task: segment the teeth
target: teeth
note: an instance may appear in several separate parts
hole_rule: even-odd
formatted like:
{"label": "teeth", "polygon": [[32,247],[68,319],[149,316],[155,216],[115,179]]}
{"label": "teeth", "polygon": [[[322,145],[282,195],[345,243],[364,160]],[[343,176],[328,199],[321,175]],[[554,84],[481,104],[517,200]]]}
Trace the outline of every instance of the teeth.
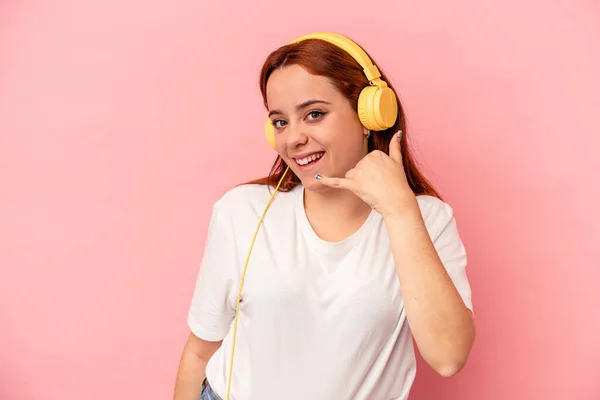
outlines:
{"label": "teeth", "polygon": [[297,163],[300,165],[305,165],[320,158],[321,158],[324,153],[316,153],[301,159],[296,159]]}

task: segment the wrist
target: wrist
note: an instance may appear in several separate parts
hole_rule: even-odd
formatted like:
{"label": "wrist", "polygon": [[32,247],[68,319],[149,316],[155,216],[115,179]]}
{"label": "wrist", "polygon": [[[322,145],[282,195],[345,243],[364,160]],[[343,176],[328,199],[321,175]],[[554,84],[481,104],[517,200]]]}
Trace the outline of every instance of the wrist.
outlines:
{"label": "wrist", "polygon": [[421,211],[416,197],[412,191],[407,194],[397,198],[394,202],[381,213],[384,220],[392,220],[408,218],[412,218],[416,217],[421,218]]}
{"label": "wrist", "polygon": [[407,202],[393,211],[391,211],[382,216],[387,230],[391,237],[401,237],[408,240],[419,240],[416,238],[423,238],[427,237],[427,229],[418,203],[415,197],[414,201]]}

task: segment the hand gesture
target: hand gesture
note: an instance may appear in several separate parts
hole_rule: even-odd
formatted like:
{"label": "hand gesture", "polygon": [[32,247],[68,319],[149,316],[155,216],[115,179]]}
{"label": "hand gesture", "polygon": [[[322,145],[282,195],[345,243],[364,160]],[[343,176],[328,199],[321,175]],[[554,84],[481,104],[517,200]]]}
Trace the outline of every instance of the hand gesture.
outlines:
{"label": "hand gesture", "polygon": [[402,163],[401,148],[400,142],[402,131],[399,131],[395,139],[391,139],[389,147],[389,155],[377,150],[371,152],[358,162],[356,166],[347,172],[344,178],[331,177],[318,175],[316,177],[324,185],[329,187],[350,190],[384,217],[398,212],[407,199],[414,199],[414,195],[408,183]]}

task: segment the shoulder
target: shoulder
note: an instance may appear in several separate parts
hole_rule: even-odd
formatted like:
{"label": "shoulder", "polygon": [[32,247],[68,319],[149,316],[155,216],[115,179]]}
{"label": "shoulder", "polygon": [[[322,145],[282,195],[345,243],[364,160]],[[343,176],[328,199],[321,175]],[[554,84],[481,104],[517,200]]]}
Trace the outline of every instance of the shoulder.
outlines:
{"label": "shoulder", "polygon": [[[275,190],[272,186],[257,184],[242,184],[226,191],[213,205],[213,213],[217,214],[222,218],[241,222],[249,219],[254,222],[263,212]],[[278,192],[269,209],[271,213],[276,209],[281,208],[290,209],[287,207],[295,196],[296,188],[291,192]]]}
{"label": "shoulder", "polygon": [[452,207],[447,203],[437,197],[429,195],[418,195],[417,199],[423,219],[427,228],[431,235],[435,238],[448,224],[454,220],[454,213]]}
{"label": "shoulder", "polygon": [[268,201],[269,198],[274,189],[266,185],[254,184],[241,184],[243,185],[236,186],[228,190],[214,203],[214,207],[221,210],[228,210],[237,208],[242,204],[265,201]]}

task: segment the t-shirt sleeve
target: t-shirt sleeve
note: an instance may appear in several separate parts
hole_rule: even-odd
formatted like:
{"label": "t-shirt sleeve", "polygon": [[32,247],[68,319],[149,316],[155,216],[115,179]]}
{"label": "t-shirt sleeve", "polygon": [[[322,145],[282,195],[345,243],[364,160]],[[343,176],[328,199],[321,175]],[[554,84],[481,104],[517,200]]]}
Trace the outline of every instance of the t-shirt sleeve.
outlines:
{"label": "t-shirt sleeve", "polygon": [[431,208],[426,215],[426,222],[430,229],[431,238],[435,248],[445,268],[467,308],[473,312],[472,296],[471,289],[468,279],[466,270],[467,264],[467,255],[465,247],[460,237],[456,221],[451,206],[437,199],[430,204]]}
{"label": "t-shirt sleeve", "polygon": [[234,240],[230,225],[215,206],[212,211],[206,237],[203,256],[198,273],[187,320],[189,327],[193,334],[202,339],[209,341],[219,341],[225,337],[235,316],[235,302],[237,298],[237,293],[235,289],[235,263]]}

